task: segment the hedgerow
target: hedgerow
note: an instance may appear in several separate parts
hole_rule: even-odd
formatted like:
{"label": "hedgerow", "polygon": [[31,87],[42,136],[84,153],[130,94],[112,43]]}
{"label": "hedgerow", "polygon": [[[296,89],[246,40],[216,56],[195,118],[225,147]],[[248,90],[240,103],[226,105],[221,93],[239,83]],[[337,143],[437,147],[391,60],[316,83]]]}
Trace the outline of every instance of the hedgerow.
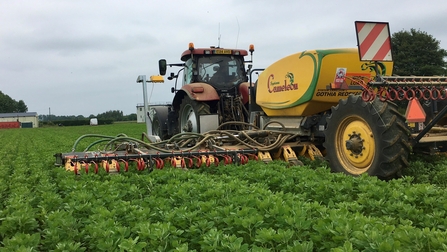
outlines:
{"label": "hedgerow", "polygon": [[[440,158],[425,166],[422,159],[414,159],[404,178],[385,182],[369,176],[354,177],[331,173],[324,162],[308,162],[302,167],[291,167],[280,161],[264,164],[251,161],[243,166],[232,165],[204,167],[187,171],[167,167],[163,170],[122,172],[114,175],[104,172],[76,175],[54,165],[53,153],[70,151],[74,141],[82,134],[96,134],[115,135],[122,133],[138,138],[145,129],[143,124],[116,124],[118,125],[41,128],[35,129],[10,129],[0,131],[0,198],[0,251],[263,251],[445,251],[447,247],[446,188],[442,181],[445,176],[445,159]],[[418,174],[415,170],[421,166],[434,168],[423,170]]]}

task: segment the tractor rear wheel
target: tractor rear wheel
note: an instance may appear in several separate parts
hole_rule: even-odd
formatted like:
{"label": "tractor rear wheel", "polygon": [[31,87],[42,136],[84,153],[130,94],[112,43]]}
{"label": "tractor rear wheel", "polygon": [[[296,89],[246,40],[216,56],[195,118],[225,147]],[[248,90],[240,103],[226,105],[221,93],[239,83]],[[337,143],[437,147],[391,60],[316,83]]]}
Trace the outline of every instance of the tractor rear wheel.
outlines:
{"label": "tractor rear wheel", "polygon": [[327,126],[325,130],[325,141],[324,145],[327,153],[326,157],[333,172],[343,172],[347,174],[356,176],[365,173],[387,180],[399,177],[402,169],[408,166],[408,157],[410,150],[409,135],[409,131],[405,123],[405,118],[398,112],[395,104],[388,102],[382,102],[376,99],[372,102],[366,102],[362,100],[360,96],[349,95],[347,99],[340,100],[336,107],[332,107],[332,113],[327,119]]}
{"label": "tractor rear wheel", "polygon": [[210,114],[210,107],[207,103],[203,102],[199,102],[191,99],[187,96],[185,96],[182,101],[180,105],[179,114],[179,128],[181,133],[185,132],[189,132],[200,133],[200,115],[206,115]]}
{"label": "tractor rear wheel", "polygon": [[150,112],[148,113],[152,114],[152,134],[160,137],[161,140],[165,140],[169,138],[168,135],[167,119],[168,115],[168,107],[166,106],[155,106],[150,108]]}

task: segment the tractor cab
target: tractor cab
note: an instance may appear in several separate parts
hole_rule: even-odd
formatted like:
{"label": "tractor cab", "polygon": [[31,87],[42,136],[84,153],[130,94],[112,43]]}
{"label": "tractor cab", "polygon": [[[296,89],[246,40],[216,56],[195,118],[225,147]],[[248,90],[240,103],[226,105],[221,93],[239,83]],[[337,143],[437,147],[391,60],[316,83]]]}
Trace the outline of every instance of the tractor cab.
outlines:
{"label": "tractor cab", "polygon": [[195,49],[193,45],[190,44],[190,49],[185,51],[181,56],[181,60],[184,61],[185,68],[184,72],[183,85],[200,82],[209,84],[215,88],[218,92],[230,89],[247,80],[244,57],[248,54],[246,50],[234,49],[227,49],[211,47],[209,48],[199,48]]}
{"label": "tractor cab", "polygon": [[192,82],[204,82],[210,84],[217,90],[228,89],[233,87],[236,85],[246,81],[246,76],[244,62],[242,56],[224,55],[201,55],[196,57],[194,63],[194,59],[188,59],[185,65],[190,65],[193,67],[185,69],[185,84],[188,84]]}
{"label": "tractor cab", "polygon": [[[165,60],[160,60],[159,66],[161,75],[165,75],[167,66],[183,66],[178,75],[171,74],[170,80],[183,76],[182,86],[194,83],[205,83],[211,85],[217,92],[229,90],[243,82],[248,82],[247,72],[250,70],[245,68],[245,63],[252,61],[245,61],[244,57],[248,55],[247,50],[235,49],[226,49],[212,46],[209,48],[195,48],[193,43],[189,43],[189,49],[184,51],[181,56],[181,60],[185,63],[171,64],[167,64]],[[254,51],[253,46],[250,46],[250,54]],[[179,74],[183,71],[182,75]]]}

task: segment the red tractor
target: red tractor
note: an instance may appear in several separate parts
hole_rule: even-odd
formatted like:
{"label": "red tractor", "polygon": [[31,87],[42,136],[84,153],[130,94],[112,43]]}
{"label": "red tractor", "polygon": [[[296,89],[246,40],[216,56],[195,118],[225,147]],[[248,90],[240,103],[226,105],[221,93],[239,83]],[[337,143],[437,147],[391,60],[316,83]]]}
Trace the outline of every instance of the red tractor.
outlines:
{"label": "red tractor", "polygon": [[[149,113],[152,120],[152,133],[164,140],[169,138],[176,134],[186,132],[194,132],[201,133],[219,128],[226,129],[224,123],[231,121],[239,122],[248,122],[249,84],[247,74],[251,68],[250,64],[246,69],[246,64],[252,61],[245,61],[244,57],[248,55],[247,50],[235,49],[225,49],[217,47],[203,48],[194,48],[194,43],[189,43],[189,49],[184,51],[181,56],[183,63],[169,64],[163,59],[159,61],[160,74],[165,76],[167,66],[177,66],[182,67],[177,74],[171,73],[168,80],[176,79],[175,86],[170,91],[175,94],[171,105],[166,106],[151,106]],[[238,126],[230,126],[241,131],[246,126],[242,123]],[[180,88],[178,88],[178,81],[181,74],[183,82]],[[251,56],[255,48],[251,44],[249,51]]]}

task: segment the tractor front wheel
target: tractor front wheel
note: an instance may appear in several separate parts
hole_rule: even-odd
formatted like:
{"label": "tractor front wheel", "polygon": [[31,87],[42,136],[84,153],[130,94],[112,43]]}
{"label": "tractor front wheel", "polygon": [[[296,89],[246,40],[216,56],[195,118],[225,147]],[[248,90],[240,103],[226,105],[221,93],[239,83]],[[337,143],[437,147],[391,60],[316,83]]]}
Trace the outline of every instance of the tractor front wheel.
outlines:
{"label": "tractor front wheel", "polygon": [[409,135],[409,131],[405,123],[405,119],[397,110],[397,106],[388,102],[382,102],[376,99],[372,102],[366,102],[362,100],[360,96],[349,95],[347,99],[341,100],[337,106],[332,108],[332,113],[327,119],[327,126],[325,130],[325,139],[326,157],[333,172],[343,172],[350,175],[360,175],[364,173],[384,179],[390,179],[399,177],[402,169],[408,166],[408,157],[410,150]]}
{"label": "tractor front wheel", "polygon": [[180,105],[179,114],[179,124],[180,132],[189,132],[200,133],[200,115],[206,115],[210,114],[210,107],[207,103],[203,102],[199,102],[191,99],[187,96],[185,96],[182,101]]}

